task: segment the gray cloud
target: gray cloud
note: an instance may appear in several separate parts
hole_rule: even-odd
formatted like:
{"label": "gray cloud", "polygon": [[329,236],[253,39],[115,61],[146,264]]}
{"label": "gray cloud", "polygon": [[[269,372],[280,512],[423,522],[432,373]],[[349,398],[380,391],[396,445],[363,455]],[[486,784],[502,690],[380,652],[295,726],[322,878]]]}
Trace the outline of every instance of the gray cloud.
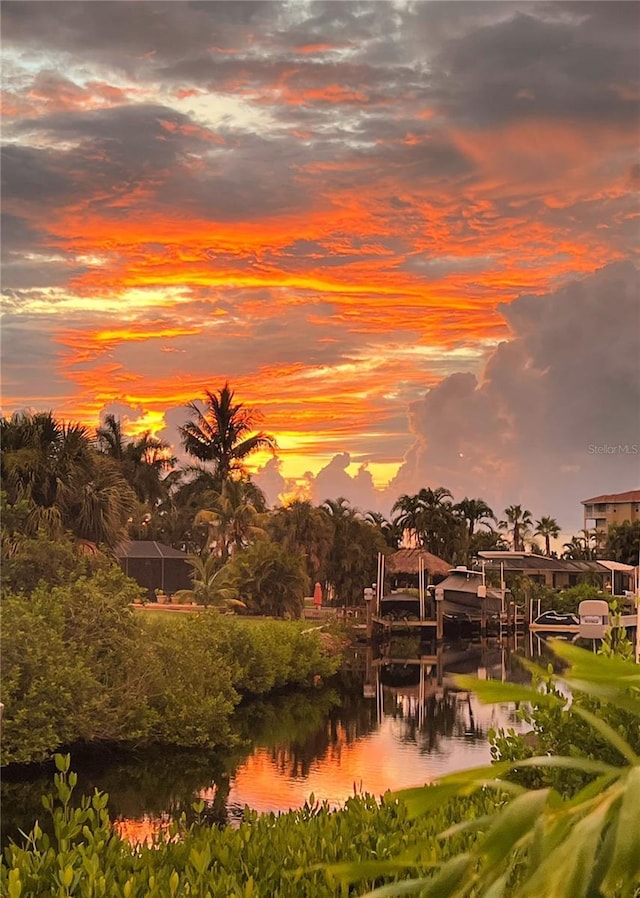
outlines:
{"label": "gray cloud", "polygon": [[[414,492],[422,486],[446,485],[456,496],[481,495],[499,508],[520,501],[537,515],[552,514],[565,524],[579,527],[581,498],[636,487],[640,474],[640,442],[640,281],[637,270],[629,263],[615,263],[580,281],[575,281],[545,296],[524,296],[501,308],[513,332],[512,339],[500,345],[491,356],[479,381],[472,375],[455,374],[444,379],[411,408],[410,425],[416,439],[389,491]],[[624,448],[608,453],[596,453],[591,447],[606,445]]]}
{"label": "gray cloud", "polygon": [[[9,310],[41,308],[43,313],[9,324],[13,344],[5,360],[5,382],[17,396],[49,389],[64,398],[66,377],[90,374],[91,360],[76,361],[49,334],[60,322],[52,310],[66,287],[69,300],[96,287],[96,313],[105,283],[117,295],[124,274],[153,281],[159,291],[179,255],[180,227],[196,220],[213,245],[191,247],[182,267],[184,294],[175,310],[122,311],[127,325],[145,327],[173,313],[175,321],[203,325],[200,335],[108,344],[94,354],[146,387],[158,376],[207,383],[217,375],[261,380],[279,365],[301,370],[350,362],[393,343],[404,346],[447,336],[449,349],[477,338],[483,327],[496,334],[495,297],[554,287],[565,274],[637,251],[636,200],[630,192],[636,182],[638,4],[610,2],[204,2],[7,2],[3,3],[3,41],[14,110],[6,116],[3,154],[4,280]],[[598,439],[634,439],[630,410],[638,397],[629,360],[636,349],[629,274],[610,270],[546,297],[524,296],[501,310],[514,336],[493,352],[480,383],[468,372],[478,364],[456,356],[416,358],[410,376],[383,360],[376,395],[367,396],[380,434],[371,444],[327,418],[319,421],[334,459],[319,476],[318,499],[343,492],[363,507],[375,507],[369,475],[348,476],[348,459],[390,460],[406,442],[401,409],[421,385],[445,379],[410,410],[415,440],[396,484],[418,489],[432,476],[454,489],[514,500],[535,490],[567,509],[569,492],[600,477],[602,490],[614,489],[611,460],[586,458],[580,447]],[[399,289],[362,313],[356,301],[303,288],[198,287],[199,281],[219,272],[288,275],[302,272],[350,284],[365,275]],[[71,320],[65,310],[64,327],[107,326],[113,322],[98,314]],[[88,224],[95,226],[97,262],[82,239]],[[627,485],[630,459],[615,460],[621,488]],[[119,243],[120,224],[143,223],[139,244],[133,226]],[[265,235],[243,243],[242,221]],[[286,382],[293,404],[301,391],[293,375]],[[289,243],[272,239],[287,217]],[[47,365],[27,370],[26,355]],[[418,296],[405,301],[407,278]],[[469,309],[488,311],[467,324]],[[392,383],[396,400],[382,396]],[[277,481],[274,465],[264,475]]]}
{"label": "gray cloud", "polygon": [[365,466],[361,466],[355,476],[348,475],[347,469],[351,462],[351,455],[345,452],[334,456],[326,466],[320,469],[316,475],[307,474],[307,483],[313,503],[319,504],[328,499],[347,498],[352,506],[364,512],[378,510],[381,496],[375,489],[372,478]]}

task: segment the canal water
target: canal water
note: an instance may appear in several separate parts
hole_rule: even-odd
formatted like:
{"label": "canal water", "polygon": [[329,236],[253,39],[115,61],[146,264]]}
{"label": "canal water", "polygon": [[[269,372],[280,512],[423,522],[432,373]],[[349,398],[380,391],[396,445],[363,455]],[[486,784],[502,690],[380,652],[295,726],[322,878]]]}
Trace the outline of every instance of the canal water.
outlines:
{"label": "canal water", "polygon": [[[110,793],[109,810],[124,835],[134,840],[145,839],[184,813],[191,818],[193,801],[205,801],[205,815],[211,822],[233,824],[241,818],[245,805],[260,812],[283,812],[316,800],[337,808],[355,793],[369,793],[379,797],[387,791],[425,784],[446,773],[490,762],[489,729],[513,727],[517,732],[522,728],[514,704],[481,705],[474,694],[457,689],[451,675],[468,672],[482,679],[529,679],[514,659],[517,645],[483,640],[446,645],[428,655],[409,641],[391,646],[377,659],[367,647],[353,652],[337,678],[315,689],[285,694],[240,706],[234,717],[234,738],[228,746],[214,752],[148,749],[135,752],[72,753],[72,767],[78,774],[77,794],[91,794],[94,788]],[[41,795],[51,789],[51,768],[19,773],[8,769],[2,779],[2,841],[29,829],[36,818],[43,819]]]}

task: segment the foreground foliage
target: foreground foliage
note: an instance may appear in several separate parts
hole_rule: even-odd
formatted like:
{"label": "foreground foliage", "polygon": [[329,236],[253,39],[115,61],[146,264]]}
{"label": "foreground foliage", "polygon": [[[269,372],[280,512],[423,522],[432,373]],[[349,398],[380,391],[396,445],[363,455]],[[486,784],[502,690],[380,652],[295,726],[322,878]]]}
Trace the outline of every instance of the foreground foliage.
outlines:
{"label": "foreground foliage", "polygon": [[[370,894],[378,897],[411,894],[457,898],[513,896],[519,898],[561,898],[632,898],[640,893],[640,757],[618,729],[602,718],[601,708],[610,714],[624,714],[635,728],[640,720],[640,667],[617,657],[596,656],[574,646],[555,641],[554,652],[570,666],[562,680],[574,696],[585,696],[597,706],[590,710],[583,699],[574,700],[567,709],[567,699],[555,689],[547,692],[543,702],[537,689],[508,683],[480,682],[464,676],[456,678],[463,688],[473,688],[484,702],[508,700],[530,703],[534,707],[560,708],[569,727],[580,720],[609,747],[607,760],[584,757],[576,740],[569,756],[553,754],[497,763],[493,766],[446,776],[437,785],[398,793],[409,809],[410,818],[431,814],[447,799],[488,790],[511,797],[507,802],[497,801],[494,810],[482,820],[463,820],[439,834],[445,842],[462,834],[478,833],[471,848],[440,864],[433,875],[405,881],[401,886],[382,887]],[[527,789],[508,780],[509,773],[531,769],[578,772],[588,779],[576,790],[574,782],[567,789],[560,778],[556,788]],[[343,871],[347,882],[371,873],[367,866],[361,875],[356,865]],[[539,678],[546,673],[528,664]]]}
{"label": "foreground foliage", "polygon": [[[440,808],[430,819],[409,820],[404,804],[391,800],[380,804],[370,797],[353,797],[339,813],[311,801],[301,810],[282,815],[246,813],[240,827],[219,829],[197,823],[188,828],[179,822],[149,845],[131,846],[110,823],[107,807],[108,796],[96,792],[74,808],[72,797],[75,775],[68,772],[69,759],[57,755],[58,772],[55,777],[55,796],[43,799],[48,823],[36,824],[22,846],[9,845],[0,872],[2,891],[10,898],[33,898],[53,895],[86,897],[119,895],[131,898],[178,896],[199,896],[213,898],[268,896],[275,898],[330,898],[344,894],[339,875],[326,868],[325,864],[343,864],[364,858],[374,863],[411,850],[414,862],[426,869],[443,854],[434,836],[455,813],[481,818],[491,806],[488,796],[455,800]],[[473,837],[461,835],[447,847],[447,853],[467,846]],[[358,891],[369,889],[377,879],[375,873],[360,884]],[[395,866],[387,880],[401,876],[405,863]]]}

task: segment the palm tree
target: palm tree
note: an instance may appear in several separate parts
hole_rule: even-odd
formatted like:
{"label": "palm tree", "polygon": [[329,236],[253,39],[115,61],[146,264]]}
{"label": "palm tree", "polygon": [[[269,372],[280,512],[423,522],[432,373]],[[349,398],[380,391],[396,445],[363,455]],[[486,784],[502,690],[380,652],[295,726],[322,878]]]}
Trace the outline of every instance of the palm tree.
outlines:
{"label": "palm tree", "polygon": [[134,490],[140,502],[147,503],[152,509],[164,495],[162,475],[171,470],[177,461],[171,454],[169,444],[152,436],[148,431],[137,439],[125,439],[120,420],[110,413],[105,418],[103,423],[96,431],[96,442],[101,452],[120,463],[123,474]]}
{"label": "palm tree", "polygon": [[241,403],[234,402],[234,393],[227,383],[216,394],[206,390],[207,404],[206,412],[202,412],[195,402],[187,404],[194,418],[179,429],[184,447],[189,454],[203,462],[213,462],[215,466],[215,473],[221,486],[236,472],[244,473],[244,460],[251,454],[260,449],[275,447],[275,441],[273,437],[261,431],[254,433],[257,415]]}
{"label": "palm tree", "polygon": [[326,566],[327,574],[326,579],[338,601],[346,605],[361,603],[363,599],[363,589],[375,579],[378,554],[388,548],[378,528],[363,519],[358,510],[350,506],[349,501],[342,497],[335,500],[326,500],[321,507],[324,513],[333,526],[333,536],[331,549]]}
{"label": "palm tree", "polygon": [[511,529],[513,549],[514,552],[522,552],[524,547],[523,532],[532,525],[532,514],[528,509],[524,509],[519,505],[512,505],[505,509],[506,520],[499,523],[500,528],[507,530]]}
{"label": "palm tree", "polygon": [[393,506],[392,513],[397,510],[402,513],[394,519],[394,523],[413,536],[420,547],[442,557],[447,557],[450,561],[460,553],[463,542],[460,521],[454,511],[451,503],[452,495],[450,491],[442,486],[435,489],[423,488],[414,496],[401,496]]}
{"label": "palm tree", "polygon": [[304,596],[308,593],[309,583],[302,558],[289,552],[286,548],[266,540],[257,540],[247,548],[233,556],[224,569],[229,583],[235,586],[250,612],[281,617],[300,617],[304,602]]}
{"label": "palm tree", "polygon": [[309,500],[295,500],[287,506],[277,509],[268,516],[266,526],[273,541],[284,546],[290,552],[304,557],[310,582],[323,581],[326,575],[326,564],[332,546],[334,530],[326,511],[314,506]]}
{"label": "palm tree", "polygon": [[549,556],[551,555],[550,544],[550,538],[557,538],[560,532],[560,527],[554,518],[547,516],[542,516],[536,523],[535,533],[545,538],[545,555]]}
{"label": "palm tree", "polygon": [[402,494],[396,501],[392,507],[391,513],[399,512],[392,520],[393,524],[400,528],[403,534],[406,534],[409,538],[419,542],[421,504],[417,495]]}
{"label": "palm tree", "polygon": [[464,497],[460,502],[453,506],[453,510],[460,514],[463,519],[467,522],[469,539],[473,539],[476,525],[483,525],[491,529],[491,525],[486,522],[489,520],[496,521],[493,511],[483,499],[476,499]]}
{"label": "palm tree", "polygon": [[583,540],[578,536],[573,535],[570,540],[570,541],[563,544],[563,549],[562,558],[569,560],[586,560],[588,553]]}
{"label": "palm tree", "polygon": [[260,525],[260,512],[254,503],[254,495],[258,488],[248,481],[236,480],[227,480],[220,493],[211,493],[207,496],[211,504],[210,508],[200,510],[196,515],[194,522],[196,526],[204,524],[208,529],[207,545],[212,552],[215,548],[215,554],[225,562],[231,553],[246,546],[250,537],[265,536],[265,531]]}
{"label": "palm tree", "polygon": [[597,541],[596,532],[583,529],[580,536],[573,536],[569,542],[564,544],[564,551],[562,557],[569,560],[595,560],[597,555]]}
{"label": "palm tree", "polygon": [[67,424],[56,421],[51,412],[39,413],[20,412],[0,422],[0,431],[3,443],[2,464],[2,483],[11,505],[23,499],[29,505],[28,528],[33,534],[41,527],[58,534],[68,529],[77,538],[114,547],[126,534],[126,522],[135,505],[135,495],[120,472],[116,463],[96,452],[87,429],[79,424]]}
{"label": "palm tree", "polygon": [[402,529],[394,522],[387,520],[380,512],[366,512],[364,520],[370,523],[380,532],[388,546],[394,550],[398,550],[403,534]]}
{"label": "palm tree", "polygon": [[192,570],[190,574],[193,584],[193,597],[196,602],[206,606],[229,607],[246,607],[245,603],[239,600],[236,587],[229,583],[224,568],[212,553],[203,557],[199,556],[191,556],[186,559]]}
{"label": "palm tree", "polygon": [[[612,560],[637,566],[640,555],[640,520],[635,520],[612,525],[605,536],[606,544],[605,557]],[[599,545],[603,544],[604,540],[599,536]]]}
{"label": "palm tree", "polygon": [[126,537],[126,524],[136,505],[136,497],[116,466],[109,460],[96,455],[89,476],[85,470],[74,470],[60,485],[59,499],[64,519],[70,523],[70,528],[77,537],[97,544],[104,543],[112,548]]}
{"label": "palm tree", "polygon": [[474,533],[473,537],[469,542],[468,551],[468,555],[472,557],[476,555],[481,551],[506,551],[509,547],[503,536],[497,531],[492,530],[488,531],[479,531]]}
{"label": "palm tree", "polygon": [[78,425],[65,425],[57,421],[50,412],[16,412],[9,418],[1,418],[0,431],[2,446],[2,483],[11,504],[24,499],[41,509],[57,509],[56,502],[60,474],[74,464],[89,468],[90,445],[85,429]]}
{"label": "palm tree", "polygon": [[118,419],[112,414],[107,414],[101,426],[96,429],[96,440],[99,450],[113,459],[121,461],[123,458],[125,450],[125,440],[120,419]]}

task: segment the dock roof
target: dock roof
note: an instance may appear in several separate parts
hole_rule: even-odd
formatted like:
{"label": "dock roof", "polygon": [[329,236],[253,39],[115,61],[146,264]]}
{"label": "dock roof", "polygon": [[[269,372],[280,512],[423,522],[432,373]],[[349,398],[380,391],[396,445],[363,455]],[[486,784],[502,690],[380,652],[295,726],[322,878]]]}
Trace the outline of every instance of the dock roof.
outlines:
{"label": "dock roof", "polygon": [[415,548],[403,548],[386,557],[386,568],[388,572],[415,574],[419,574],[419,559],[423,557],[425,569],[429,574],[446,575],[451,569],[452,565],[435,555],[423,549]]}

